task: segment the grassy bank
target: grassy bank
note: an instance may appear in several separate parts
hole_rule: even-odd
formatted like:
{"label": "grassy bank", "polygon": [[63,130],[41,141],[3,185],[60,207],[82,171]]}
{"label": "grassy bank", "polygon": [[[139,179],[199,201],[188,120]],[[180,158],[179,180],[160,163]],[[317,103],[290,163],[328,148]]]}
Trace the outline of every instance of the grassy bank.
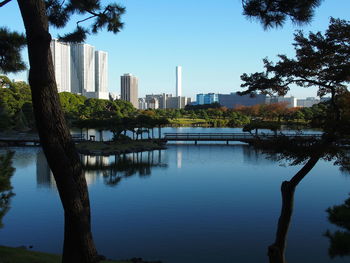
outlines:
{"label": "grassy bank", "polygon": [[[23,248],[12,248],[8,247],[0,246],[0,263],[60,263],[61,261],[61,256],[59,255],[52,254],[40,252],[31,251]],[[127,263],[131,261],[129,261],[102,261],[102,263]]]}
{"label": "grassy bank", "polygon": [[198,126],[209,126],[209,124],[207,120],[203,119],[195,118],[197,119],[183,118],[178,118],[174,119],[169,119],[169,121],[170,125],[189,126],[187,127]]}
{"label": "grassy bank", "polygon": [[125,153],[145,151],[156,150],[165,148],[161,142],[157,140],[122,140],[124,141],[108,142],[103,142],[89,141],[78,143],[76,146],[79,152],[83,154],[96,155],[111,155]]}

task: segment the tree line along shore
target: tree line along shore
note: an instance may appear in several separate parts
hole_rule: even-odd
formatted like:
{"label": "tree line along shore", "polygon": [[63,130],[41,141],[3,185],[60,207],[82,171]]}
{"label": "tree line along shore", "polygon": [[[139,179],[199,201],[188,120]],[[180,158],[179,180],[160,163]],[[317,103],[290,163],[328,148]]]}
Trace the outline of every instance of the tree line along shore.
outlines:
{"label": "tree line along shore", "polygon": [[[111,130],[117,139],[126,129],[135,134],[135,138],[142,137],[144,132],[153,134],[153,129],[166,126],[178,126],[227,127],[239,127],[258,122],[285,124],[319,128],[326,117],[329,103],[321,103],[309,108],[288,108],[286,104],[280,103],[266,105],[244,106],[238,106],[233,109],[223,107],[216,103],[206,105],[188,106],[184,109],[156,109],[138,110],[133,107],[131,103],[121,100],[107,100],[90,98],[66,92],[61,92],[59,97],[68,125],[72,128],[107,130]],[[36,129],[32,105],[30,86],[24,82],[12,82],[5,76],[0,76],[0,98],[0,131],[35,131]]]}

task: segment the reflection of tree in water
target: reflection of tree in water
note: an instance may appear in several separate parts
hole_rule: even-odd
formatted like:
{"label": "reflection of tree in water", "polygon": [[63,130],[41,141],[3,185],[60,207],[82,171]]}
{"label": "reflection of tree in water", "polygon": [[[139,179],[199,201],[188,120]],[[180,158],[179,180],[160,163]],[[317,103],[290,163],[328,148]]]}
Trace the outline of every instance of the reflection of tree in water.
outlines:
{"label": "reflection of tree in water", "polygon": [[8,152],[8,153],[4,155],[0,155],[0,228],[3,227],[2,220],[2,219],[8,211],[10,209],[10,205],[11,197],[15,194],[12,192],[12,188],[10,180],[15,170],[12,166],[12,160],[14,153],[12,152]]}
{"label": "reflection of tree in water", "polygon": [[327,209],[328,217],[329,221],[334,224],[340,227],[345,230],[339,230],[332,233],[328,230],[324,235],[329,238],[330,246],[328,251],[331,258],[334,258],[338,256],[342,257],[350,255],[350,198],[346,200],[345,199],[344,204],[332,207]]}
{"label": "reflection of tree in water", "polygon": [[158,158],[154,158],[154,151],[149,151],[151,152],[116,155],[113,162],[109,163],[104,162],[102,158],[97,158],[95,163],[91,164],[87,162],[84,163],[84,169],[87,171],[102,171],[105,183],[110,186],[115,186],[119,184],[123,179],[131,177],[137,174],[141,177],[147,177],[151,175],[151,170],[155,167],[159,167],[166,168],[168,164],[162,163],[161,151],[158,152]]}

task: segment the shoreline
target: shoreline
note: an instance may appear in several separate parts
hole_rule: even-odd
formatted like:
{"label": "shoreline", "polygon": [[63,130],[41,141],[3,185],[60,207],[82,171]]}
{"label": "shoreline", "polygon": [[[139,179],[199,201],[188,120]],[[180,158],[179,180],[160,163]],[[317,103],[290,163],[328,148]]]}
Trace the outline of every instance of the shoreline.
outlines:
{"label": "shoreline", "polygon": [[[29,249],[25,246],[16,247],[12,247],[4,246],[0,245],[0,250],[1,262],[8,263],[19,263],[23,262],[30,263],[57,263],[61,262],[61,255],[50,253],[37,251]],[[101,258],[100,263],[161,263],[161,261],[145,261],[141,258],[134,258],[123,260],[117,260],[107,259],[103,256],[102,257],[106,259]]]}
{"label": "shoreline", "polygon": [[149,140],[142,140],[132,141],[132,140],[112,142],[110,141],[103,142],[91,141],[86,141],[75,144],[77,149],[80,154],[94,156],[106,156],[123,154],[128,153],[133,153],[150,151],[157,150],[162,150],[166,149],[164,141],[160,140],[151,139]]}

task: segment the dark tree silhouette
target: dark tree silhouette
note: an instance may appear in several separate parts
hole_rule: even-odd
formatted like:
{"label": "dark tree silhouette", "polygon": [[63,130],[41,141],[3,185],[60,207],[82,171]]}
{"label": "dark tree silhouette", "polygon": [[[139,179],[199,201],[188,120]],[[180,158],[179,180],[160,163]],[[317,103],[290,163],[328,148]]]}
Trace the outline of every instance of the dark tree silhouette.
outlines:
{"label": "dark tree silhouette", "polygon": [[278,55],[280,60],[276,63],[274,63],[265,58],[264,63],[265,71],[252,74],[244,74],[240,77],[244,83],[240,86],[247,89],[240,94],[251,94],[258,91],[264,94],[272,94],[284,95],[288,92],[292,84],[302,87],[317,87],[319,96],[331,95],[331,103],[336,120],[339,121],[341,117],[341,113],[337,101],[337,95],[341,95],[347,92],[347,85],[350,81],[350,22],[343,20],[331,18],[329,26],[324,35],[320,32],[314,33],[310,33],[306,36],[300,31],[295,34],[295,40],[294,45],[296,52],[295,58],[289,58],[284,55]]}
{"label": "dark tree silhouette", "polygon": [[[64,244],[62,262],[98,262],[99,258],[92,238],[90,218],[90,205],[87,186],[82,167],[63,114],[58,96],[50,47],[51,37],[49,30],[49,24],[58,28],[64,28],[73,14],[88,15],[88,17],[77,22],[77,29],[73,32],[64,34],[60,40],[72,42],[82,42],[88,33],[95,33],[104,28],[111,32],[116,33],[123,27],[120,18],[125,9],[114,3],[103,7],[100,0],[85,1],[31,0],[18,0],[18,2],[26,32],[25,37],[28,49],[30,71],[29,72],[29,82],[32,93],[33,108],[37,127],[42,146],[55,179],[64,210],[65,221]],[[81,25],[87,21],[92,22],[86,27]],[[0,5],[1,7],[11,0],[5,0]],[[17,54],[18,54],[22,45],[17,45]],[[0,69],[9,71],[9,67]],[[10,65],[18,64],[18,60]],[[5,43],[0,41],[0,47]],[[19,67],[11,71],[16,71]]]}
{"label": "dark tree silhouette", "polygon": [[337,205],[327,209],[328,217],[329,221],[342,229],[334,232],[327,230],[325,236],[329,238],[330,244],[328,251],[330,258],[349,256],[350,254],[350,197],[341,205]]}
{"label": "dark tree silhouette", "polygon": [[6,28],[0,28],[0,71],[5,73],[10,72],[17,72],[25,69],[26,67],[25,63],[22,60],[20,52],[25,45],[26,41],[25,36],[16,32],[11,32]]}
{"label": "dark tree silhouette", "polygon": [[314,13],[314,9],[321,4],[322,0],[242,0],[243,10],[243,14],[251,18],[254,18],[260,21],[265,29],[282,26],[289,17],[293,23],[302,25],[311,22]]}
{"label": "dark tree silhouette", "polygon": [[282,199],[281,212],[278,221],[276,233],[274,242],[268,247],[268,254],[270,263],[286,263],[285,253],[288,233],[293,211],[294,203],[294,195],[297,187],[300,183],[315,166],[320,159],[328,161],[334,160],[336,165],[339,165],[341,170],[347,170],[348,166],[349,166],[348,151],[346,147],[339,146],[339,144],[335,142],[333,137],[325,134],[321,141],[314,140],[306,141],[291,140],[287,137],[283,137],[278,138],[272,143],[262,141],[258,141],[255,146],[266,154],[270,158],[277,161],[290,162],[291,165],[298,165],[302,164],[301,168],[290,180],[282,182],[281,187],[281,193]]}

